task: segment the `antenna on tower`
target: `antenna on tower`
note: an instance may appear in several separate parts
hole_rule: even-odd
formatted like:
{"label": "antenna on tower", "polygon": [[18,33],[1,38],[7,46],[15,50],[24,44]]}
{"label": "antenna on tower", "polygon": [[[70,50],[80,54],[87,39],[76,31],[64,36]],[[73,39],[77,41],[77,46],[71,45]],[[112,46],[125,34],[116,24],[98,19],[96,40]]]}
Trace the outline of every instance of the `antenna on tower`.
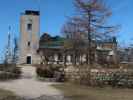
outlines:
{"label": "antenna on tower", "polygon": [[40,0],[36,0],[38,1],[37,5],[38,3],[38,9],[40,13],[40,8],[41,8],[40,4]]}
{"label": "antenna on tower", "polygon": [[10,35],[11,30],[11,26],[9,26],[8,33],[8,46],[10,49],[10,43],[11,41],[10,42],[11,38],[11,33]]}

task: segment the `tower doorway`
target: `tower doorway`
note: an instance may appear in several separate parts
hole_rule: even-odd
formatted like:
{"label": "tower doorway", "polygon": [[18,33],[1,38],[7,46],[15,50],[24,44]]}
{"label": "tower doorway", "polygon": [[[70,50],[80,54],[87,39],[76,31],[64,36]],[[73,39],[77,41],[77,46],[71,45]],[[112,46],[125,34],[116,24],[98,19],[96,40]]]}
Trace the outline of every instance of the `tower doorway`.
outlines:
{"label": "tower doorway", "polygon": [[27,62],[26,60],[27,64],[31,64],[31,56],[27,56]]}

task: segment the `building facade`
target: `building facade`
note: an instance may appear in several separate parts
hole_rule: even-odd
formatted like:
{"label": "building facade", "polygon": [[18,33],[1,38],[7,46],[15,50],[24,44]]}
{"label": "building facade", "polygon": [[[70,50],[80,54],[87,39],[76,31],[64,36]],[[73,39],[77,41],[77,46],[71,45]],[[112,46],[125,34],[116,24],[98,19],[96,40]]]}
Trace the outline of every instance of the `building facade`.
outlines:
{"label": "building facade", "polygon": [[[46,60],[49,65],[49,63],[56,64],[62,64],[66,63],[67,65],[70,64],[82,64],[87,63],[86,57],[87,57],[88,52],[86,48],[86,45],[78,48],[77,50],[73,48],[65,48],[65,45],[68,40],[68,39],[58,36],[53,37],[46,33],[45,33],[41,36],[39,44],[39,53],[42,59],[42,61]],[[94,45],[92,55],[93,59],[93,63],[104,64],[117,64],[117,43],[115,38],[113,38],[107,41],[98,41],[93,43]],[[44,61],[43,63],[45,63]]]}
{"label": "building facade", "polygon": [[[65,48],[65,42],[69,39],[58,36],[53,37],[48,34],[44,33],[41,37],[39,36],[40,30],[40,15],[39,11],[36,11],[26,10],[25,13],[21,14],[20,23],[20,36],[19,55],[19,64],[38,64],[43,62],[44,60],[48,62],[49,63],[59,64],[63,64],[64,62],[67,64],[74,64],[72,63],[79,64],[83,64],[87,62],[87,55],[89,51],[87,51],[86,46],[88,45],[82,45],[78,47],[80,48],[75,51],[74,49],[76,48]],[[112,62],[118,61],[117,60],[116,53],[117,47],[117,43],[115,39],[112,40],[108,42],[104,41],[100,42],[94,41],[93,43],[92,58],[94,61],[94,63],[101,63],[102,60],[106,62],[102,62],[104,63],[108,63],[107,62],[112,60]],[[87,42],[86,42],[87,44],[89,43]]]}
{"label": "building facade", "polygon": [[104,64],[108,63],[111,64],[115,63],[113,64],[118,64],[118,60],[117,49],[117,42],[115,37],[112,37],[112,38],[105,40],[101,41],[97,41],[97,48],[96,49],[97,53],[96,51],[97,58],[96,58],[98,63],[102,64],[106,63]]}
{"label": "building facade", "polygon": [[33,64],[38,63],[39,59],[39,56],[37,54],[37,52],[36,52],[39,46],[39,40],[40,24],[40,16],[39,11],[34,11],[26,10],[25,13],[21,14],[20,21],[20,40],[19,51],[20,49],[19,54],[19,63],[22,64]]}

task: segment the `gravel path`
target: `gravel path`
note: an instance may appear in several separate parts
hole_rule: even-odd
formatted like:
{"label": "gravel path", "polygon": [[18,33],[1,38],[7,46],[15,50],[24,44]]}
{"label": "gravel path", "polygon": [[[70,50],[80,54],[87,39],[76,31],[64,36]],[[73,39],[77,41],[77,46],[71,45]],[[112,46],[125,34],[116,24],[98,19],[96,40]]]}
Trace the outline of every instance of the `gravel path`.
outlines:
{"label": "gravel path", "polygon": [[30,98],[37,98],[43,95],[50,96],[62,95],[62,93],[58,90],[51,86],[49,85],[55,84],[59,84],[57,83],[43,82],[39,81],[36,79],[35,68],[31,66],[21,66],[22,68],[22,72],[23,72],[22,76],[24,76],[20,79],[6,82],[0,82],[0,88],[6,89],[14,92],[18,95],[23,97]]}

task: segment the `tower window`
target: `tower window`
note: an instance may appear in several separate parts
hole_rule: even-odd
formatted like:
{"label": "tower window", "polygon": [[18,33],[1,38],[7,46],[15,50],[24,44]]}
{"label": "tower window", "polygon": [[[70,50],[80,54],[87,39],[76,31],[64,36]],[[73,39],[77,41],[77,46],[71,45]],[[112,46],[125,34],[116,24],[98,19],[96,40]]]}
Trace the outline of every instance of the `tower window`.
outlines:
{"label": "tower window", "polygon": [[27,30],[30,31],[32,30],[32,24],[30,23],[28,24],[27,25]]}
{"label": "tower window", "polygon": [[28,42],[28,46],[30,46],[30,44],[32,43]]}

